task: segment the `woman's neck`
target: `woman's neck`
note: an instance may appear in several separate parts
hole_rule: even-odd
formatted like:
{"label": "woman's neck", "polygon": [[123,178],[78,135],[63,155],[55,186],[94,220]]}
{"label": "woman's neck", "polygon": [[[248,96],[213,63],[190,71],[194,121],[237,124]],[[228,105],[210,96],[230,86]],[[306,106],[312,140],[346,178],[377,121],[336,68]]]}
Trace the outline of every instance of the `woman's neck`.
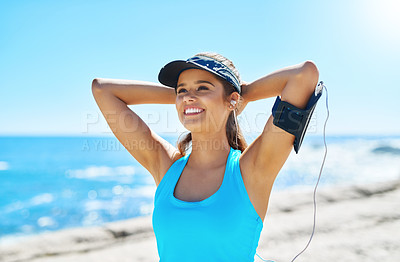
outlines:
{"label": "woman's neck", "polygon": [[192,150],[190,158],[190,166],[202,168],[215,168],[225,164],[231,148],[229,144],[225,133],[220,132],[220,133],[207,134],[201,133],[192,133]]}

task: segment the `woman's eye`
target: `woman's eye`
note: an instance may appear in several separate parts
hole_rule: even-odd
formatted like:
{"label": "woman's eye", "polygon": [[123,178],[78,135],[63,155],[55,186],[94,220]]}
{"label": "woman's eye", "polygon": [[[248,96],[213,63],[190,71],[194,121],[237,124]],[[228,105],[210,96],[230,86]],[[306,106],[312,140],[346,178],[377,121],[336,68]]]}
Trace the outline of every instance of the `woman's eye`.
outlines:
{"label": "woman's eye", "polygon": [[[209,88],[205,86],[202,86],[198,87],[198,90],[202,89],[205,90],[209,90]],[[183,93],[181,92],[185,91],[187,90],[185,88],[182,88],[178,90],[177,93]]]}

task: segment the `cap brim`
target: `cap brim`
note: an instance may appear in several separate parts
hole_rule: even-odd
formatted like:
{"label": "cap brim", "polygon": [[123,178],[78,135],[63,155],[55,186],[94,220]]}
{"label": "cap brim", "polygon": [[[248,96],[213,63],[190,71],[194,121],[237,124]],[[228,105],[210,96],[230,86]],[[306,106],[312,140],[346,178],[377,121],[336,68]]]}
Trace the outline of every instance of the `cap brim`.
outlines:
{"label": "cap brim", "polygon": [[179,76],[181,72],[187,69],[193,68],[196,69],[201,69],[209,71],[207,69],[189,62],[182,60],[177,60],[169,63],[164,66],[160,71],[158,77],[159,82],[164,85],[171,87],[176,88]]}

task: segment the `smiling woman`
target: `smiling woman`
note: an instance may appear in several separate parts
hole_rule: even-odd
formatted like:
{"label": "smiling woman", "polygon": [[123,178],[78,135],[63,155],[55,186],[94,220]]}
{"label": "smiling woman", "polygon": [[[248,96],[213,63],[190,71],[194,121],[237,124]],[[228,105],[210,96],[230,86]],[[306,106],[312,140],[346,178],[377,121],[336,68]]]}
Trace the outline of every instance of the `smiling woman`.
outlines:
{"label": "smiling woman", "polygon": [[[165,262],[192,260],[190,261],[253,261],[268,207],[269,197],[276,177],[288,157],[293,146],[294,136],[274,124],[272,115],[267,122],[262,133],[248,146],[237,123],[236,116],[241,113],[249,102],[281,94],[281,100],[293,108],[304,109],[314,91],[318,78],[318,70],[313,62],[309,61],[279,70],[248,84],[242,83],[238,72],[231,61],[219,54],[206,52],[198,54],[186,60],[176,60],[169,63],[161,69],[158,78],[163,85],[126,80],[94,79],[92,88],[95,99],[115,135],[124,146],[133,141],[146,141],[145,146],[126,147],[135,159],[147,169],[154,178],[157,188],[154,199],[153,226],[156,237],[159,256]],[[156,134],[131,110],[126,106],[131,103],[164,103],[175,104],[180,122],[189,132],[175,147]]]}

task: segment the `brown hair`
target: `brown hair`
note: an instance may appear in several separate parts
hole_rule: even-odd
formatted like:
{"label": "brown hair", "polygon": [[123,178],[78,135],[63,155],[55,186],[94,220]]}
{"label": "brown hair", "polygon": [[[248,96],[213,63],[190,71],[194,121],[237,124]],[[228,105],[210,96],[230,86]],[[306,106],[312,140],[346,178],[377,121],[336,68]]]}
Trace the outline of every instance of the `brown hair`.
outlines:
{"label": "brown hair", "polygon": [[[237,127],[236,129],[235,118],[232,110],[227,120],[226,127],[226,134],[229,144],[233,149],[237,149],[243,152],[248,146],[242,133],[236,118]],[[235,75],[238,79],[240,84],[241,84],[240,76],[238,71],[233,64],[233,62],[225,57],[217,53],[213,52],[204,52],[194,55],[196,56],[200,55],[209,57],[214,59],[222,63],[228,67]],[[190,131],[182,139],[178,139],[177,145],[179,152],[180,150],[181,155],[185,156],[187,151],[191,144],[192,138]],[[237,92],[235,88],[231,84],[225,80],[219,77],[216,77],[223,83],[224,89],[224,99],[229,102],[229,95],[234,92]],[[235,109],[237,116],[238,109],[242,102],[243,98],[240,96],[239,100]],[[237,145],[236,142],[236,135],[237,137]]]}

